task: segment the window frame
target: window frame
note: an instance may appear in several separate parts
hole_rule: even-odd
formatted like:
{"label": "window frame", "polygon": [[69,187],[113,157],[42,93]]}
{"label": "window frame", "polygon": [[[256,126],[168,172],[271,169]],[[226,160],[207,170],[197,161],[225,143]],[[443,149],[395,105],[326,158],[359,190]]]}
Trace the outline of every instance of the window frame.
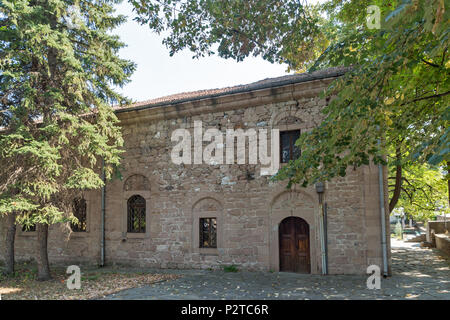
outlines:
{"label": "window frame", "polygon": [[[298,148],[299,156],[298,154],[299,158],[301,154],[301,149],[296,146],[295,147],[295,142],[301,134],[301,129],[291,129],[289,130],[280,130],[279,135],[279,151],[280,163],[285,164],[292,160],[299,159],[293,157],[295,148]],[[286,163],[283,158],[283,151],[282,136],[287,134],[289,137],[289,158]],[[298,132],[298,136],[296,140],[294,141],[293,142],[293,137],[295,132]]]}
{"label": "window frame", "polygon": [[[201,256],[206,256],[217,257],[223,253],[225,241],[224,236],[224,228],[226,227],[223,204],[217,197],[217,193],[211,192],[204,192],[193,198],[187,203],[191,208],[191,249],[194,254],[198,254]],[[200,248],[199,243],[200,245],[200,227],[199,223],[201,218],[209,218],[212,217],[216,217],[217,244],[217,248]]]}
{"label": "window frame", "polygon": [[37,236],[37,226],[36,224],[32,225],[30,229],[27,230],[25,225],[21,224],[17,224],[16,229],[16,233],[17,233],[21,236]]}
{"label": "window frame", "polygon": [[[126,213],[127,211],[126,220],[126,230],[127,234],[146,234],[147,232],[147,202],[145,198],[141,195],[137,194],[134,194],[128,198],[126,205]],[[143,207],[143,213],[141,212],[139,220],[139,228],[137,229],[131,226],[134,221],[130,221],[132,220],[130,214],[130,201],[136,199],[140,201],[141,201],[140,206],[138,209],[142,209]],[[143,227],[141,226],[142,218],[141,220],[142,216],[144,221],[144,225]]]}
{"label": "window frame", "polygon": [[21,227],[22,232],[26,233],[35,232],[36,232],[37,228],[36,230],[36,224],[33,225],[29,227],[31,228],[28,229],[27,230],[25,225],[22,225],[22,229]]}
{"label": "window frame", "polygon": [[[152,233],[155,232],[155,227],[152,222],[154,218],[155,213],[153,211],[154,209],[152,199],[152,193],[148,190],[129,190],[127,191],[123,191],[122,197],[120,203],[122,212],[120,225],[121,237],[121,241],[125,242],[129,240],[134,241],[134,239],[138,239],[151,238]],[[142,197],[146,200],[146,233],[128,233],[128,209],[127,202],[129,198],[134,195],[138,195]]]}
{"label": "window frame", "polygon": [[36,228],[35,226],[34,230],[24,230],[24,226],[22,225],[17,225],[17,229],[16,229],[19,236],[30,237],[36,237],[37,235]]}
{"label": "window frame", "polygon": [[[199,220],[199,248],[204,249],[217,249],[218,236],[217,225],[217,217],[200,217]],[[215,241],[214,245],[212,244],[205,246],[204,243],[204,238],[205,234],[204,229],[204,220],[208,220],[209,230],[207,231],[208,235],[208,239],[212,240],[211,239],[213,230],[215,233]],[[213,219],[214,221],[215,228],[211,227],[212,223]]]}

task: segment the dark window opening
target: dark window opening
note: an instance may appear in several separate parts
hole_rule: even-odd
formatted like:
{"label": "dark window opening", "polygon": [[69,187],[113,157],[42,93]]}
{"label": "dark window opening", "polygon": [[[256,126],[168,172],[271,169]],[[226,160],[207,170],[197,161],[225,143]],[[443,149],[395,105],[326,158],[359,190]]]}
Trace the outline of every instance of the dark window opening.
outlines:
{"label": "dark window opening", "polygon": [[217,248],[217,227],[216,218],[200,218],[199,224],[200,234],[200,248]]}
{"label": "dark window opening", "polygon": [[127,206],[128,217],[127,218],[127,232],[132,233],[145,233],[146,227],[146,202],[144,198],[138,195],[134,195],[128,199]]}
{"label": "dark window opening", "polygon": [[293,130],[287,131],[280,132],[280,163],[287,163],[291,160],[299,159],[300,155],[300,148],[294,144],[298,139],[300,135],[300,130]]}
{"label": "dark window opening", "polygon": [[35,232],[36,230],[36,226],[35,224],[33,225],[28,226],[24,225],[22,227],[22,231],[25,232]]}
{"label": "dark window opening", "polygon": [[73,201],[72,209],[73,211],[73,215],[78,219],[78,223],[71,223],[71,230],[74,232],[86,232],[87,230],[87,205],[85,199],[81,198],[78,198]]}

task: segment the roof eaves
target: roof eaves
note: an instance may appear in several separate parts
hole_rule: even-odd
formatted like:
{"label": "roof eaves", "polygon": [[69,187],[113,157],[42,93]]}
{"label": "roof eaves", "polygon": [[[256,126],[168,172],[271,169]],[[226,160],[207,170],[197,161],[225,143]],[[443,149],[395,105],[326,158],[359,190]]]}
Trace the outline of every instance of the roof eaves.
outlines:
{"label": "roof eaves", "polygon": [[263,80],[252,84],[233,87],[229,90],[221,92],[195,96],[153,103],[151,102],[143,105],[120,108],[116,109],[114,113],[120,113],[133,111],[137,111],[145,109],[160,107],[208,99],[234,94],[243,93],[252,91],[265,89],[284,86],[293,84],[340,77],[348,71],[348,68],[334,68],[333,72],[328,72],[320,73],[316,76],[312,74],[304,73],[297,75],[293,75],[287,79],[284,79],[276,81],[270,81],[270,79]]}

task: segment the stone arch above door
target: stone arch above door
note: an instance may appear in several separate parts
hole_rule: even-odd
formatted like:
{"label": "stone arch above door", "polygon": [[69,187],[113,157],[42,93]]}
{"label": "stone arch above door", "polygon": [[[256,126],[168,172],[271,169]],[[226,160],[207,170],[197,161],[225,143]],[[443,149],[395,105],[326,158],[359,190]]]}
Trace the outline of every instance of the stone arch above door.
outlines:
{"label": "stone arch above door", "polygon": [[279,250],[279,225],[286,217],[298,217],[306,221],[309,226],[311,274],[320,274],[319,257],[320,259],[320,246],[318,240],[318,201],[306,191],[294,190],[281,192],[274,197],[270,205],[270,223],[269,236],[270,268],[275,271],[279,271],[279,259],[280,255]]}
{"label": "stone arch above door", "polygon": [[[297,208],[301,208],[313,211],[315,207],[315,200],[310,194],[304,191],[291,190],[293,191],[285,191],[275,196],[271,203],[271,212],[275,213],[279,211],[285,212],[281,215],[284,219],[286,213],[289,212],[291,216],[298,215]],[[310,223],[313,221],[308,221],[306,222]]]}

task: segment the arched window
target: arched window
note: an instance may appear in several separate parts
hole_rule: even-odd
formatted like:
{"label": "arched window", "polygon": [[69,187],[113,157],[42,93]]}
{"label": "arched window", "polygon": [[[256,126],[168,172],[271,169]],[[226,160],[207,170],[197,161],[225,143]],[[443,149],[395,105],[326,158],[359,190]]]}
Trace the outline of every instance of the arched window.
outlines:
{"label": "arched window", "polygon": [[127,204],[127,232],[132,233],[145,233],[146,223],[146,200],[142,197],[138,195],[133,195],[128,199]]}
{"label": "arched window", "polygon": [[75,198],[73,202],[72,209],[73,207],[73,215],[77,218],[79,222],[78,224],[72,223],[71,224],[71,228],[73,232],[86,232],[87,230],[87,207],[86,200],[82,198]]}

